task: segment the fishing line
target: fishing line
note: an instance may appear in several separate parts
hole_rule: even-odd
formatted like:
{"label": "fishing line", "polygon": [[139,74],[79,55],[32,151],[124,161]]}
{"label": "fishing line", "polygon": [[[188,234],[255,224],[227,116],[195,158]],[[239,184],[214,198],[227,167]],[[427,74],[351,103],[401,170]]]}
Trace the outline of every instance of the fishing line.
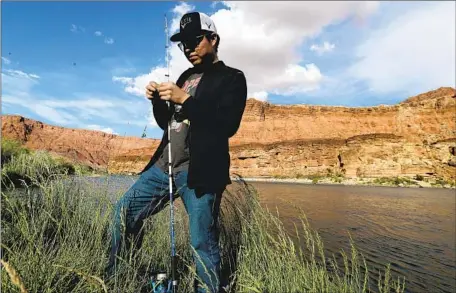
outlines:
{"label": "fishing line", "polygon": [[[171,258],[172,280],[172,292],[175,293],[177,289],[176,266],[176,251],[175,247],[174,226],[174,208],[172,182],[173,173],[172,172],[171,142],[171,118],[168,123],[168,140],[169,146],[168,150],[169,160],[168,164],[169,178],[169,184],[170,208],[170,226],[171,248]],[[165,13],[165,24],[166,46],[166,52],[167,74],[166,76],[168,83],[170,78],[170,72],[169,57],[170,53],[169,44],[169,34],[168,23],[167,18]],[[168,100],[168,108],[172,107]]]}
{"label": "fishing line", "polygon": [[[153,290],[154,293],[176,293],[178,283],[177,279],[176,266],[177,264],[175,243],[174,226],[174,214],[173,181],[172,165],[171,144],[171,130],[172,116],[168,122],[168,169],[169,189],[170,211],[170,227],[171,249],[171,274],[172,282],[168,282],[166,273],[160,273],[155,276],[153,276],[151,281]],[[168,82],[170,81],[169,48],[169,36],[168,23],[166,13],[165,15],[165,33],[166,41],[165,45],[166,51],[166,59],[167,73],[165,76]],[[168,111],[172,107],[171,103],[167,100]]]}

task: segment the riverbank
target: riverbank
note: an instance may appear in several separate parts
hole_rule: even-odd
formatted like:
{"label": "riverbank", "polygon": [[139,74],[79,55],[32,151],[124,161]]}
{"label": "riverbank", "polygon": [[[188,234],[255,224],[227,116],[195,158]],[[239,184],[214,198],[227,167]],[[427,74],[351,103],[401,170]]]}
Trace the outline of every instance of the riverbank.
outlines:
{"label": "riverbank", "polygon": [[[345,178],[319,177],[318,179],[304,178],[282,178],[260,177],[243,177],[242,180],[249,182],[261,182],[282,183],[305,184],[331,185],[364,186],[389,187],[427,188],[437,188],[456,189],[456,183],[449,182],[442,179],[432,180],[418,180],[414,179],[397,177],[385,178]],[[233,182],[239,180],[238,178],[232,178]]]}
{"label": "riverbank", "polygon": [[[454,182],[447,181],[443,179],[433,178],[434,179],[426,178],[421,178],[415,179],[407,177],[392,177],[370,178],[354,178],[315,176],[308,178],[297,178],[275,177],[236,177],[232,176],[231,179],[234,182],[242,180],[246,182],[260,182],[281,183],[306,184],[350,186],[361,186],[384,187],[394,187],[417,188],[433,188],[456,189],[456,181]],[[126,173],[117,173],[108,175],[112,176],[138,176],[138,174]],[[103,177],[108,174],[93,174],[88,177]]]}

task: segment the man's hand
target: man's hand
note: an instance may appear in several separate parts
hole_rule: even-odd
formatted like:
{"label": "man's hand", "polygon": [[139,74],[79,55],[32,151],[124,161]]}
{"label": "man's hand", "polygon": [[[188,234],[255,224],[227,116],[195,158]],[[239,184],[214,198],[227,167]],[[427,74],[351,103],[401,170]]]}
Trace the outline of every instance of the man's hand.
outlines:
{"label": "man's hand", "polygon": [[171,82],[163,82],[165,83],[161,83],[158,87],[158,90],[160,97],[162,100],[171,101],[177,104],[182,104],[191,96],[188,94],[180,88],[175,84]]}
{"label": "man's hand", "polygon": [[151,81],[146,87],[146,96],[149,100],[153,99],[155,91],[156,93],[158,86],[159,85],[155,82]]}

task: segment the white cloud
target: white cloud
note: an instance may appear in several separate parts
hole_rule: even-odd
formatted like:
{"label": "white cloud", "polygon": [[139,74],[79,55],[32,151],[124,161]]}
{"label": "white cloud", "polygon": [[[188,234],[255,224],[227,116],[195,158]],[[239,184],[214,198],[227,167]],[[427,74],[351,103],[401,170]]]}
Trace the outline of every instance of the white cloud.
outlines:
{"label": "white cloud", "polygon": [[153,127],[158,127],[158,125],[154,116],[153,113],[152,109],[151,109],[148,114],[146,118],[147,118],[148,124],[149,125]]}
{"label": "white cloud", "polygon": [[70,28],[70,31],[74,33],[85,32],[85,28],[81,26],[73,24],[72,24]]}
{"label": "white cloud", "polygon": [[[86,127],[85,121],[101,120],[105,123],[128,124],[143,126],[148,123],[153,127],[158,127],[155,123],[151,122],[149,116],[143,117],[137,115],[144,109],[144,103],[132,103],[119,98],[107,97],[100,96],[100,98],[93,98],[86,94],[75,98],[71,100],[65,99],[41,98],[25,92],[18,92],[2,96],[2,104],[15,105],[28,109],[39,116],[59,125],[68,125]],[[108,128],[95,129],[104,131]]]}
{"label": "white cloud", "polygon": [[175,6],[173,9],[174,17],[171,22],[170,28],[170,33],[173,33],[179,29],[179,25],[180,19],[183,15],[195,9],[195,7],[185,2],[180,2],[180,4]]}
{"label": "white cloud", "polygon": [[264,91],[260,91],[262,92],[256,92],[252,93],[247,97],[250,98],[255,98],[256,100],[263,101],[267,101],[268,97],[268,93]]}
{"label": "white cloud", "polygon": [[[38,92],[35,86],[39,84],[39,75],[24,72],[19,70],[5,70],[2,73],[2,106],[14,106],[14,109],[21,108],[26,109],[47,120],[60,125],[84,127],[88,124],[95,125],[93,121],[101,120],[105,123],[125,124],[132,124],[140,126],[144,126],[149,122],[149,118],[143,114],[145,104],[150,107],[150,103],[146,103],[137,101],[131,101],[101,94],[74,93],[69,97],[63,97],[55,98],[44,95]],[[151,127],[157,124],[150,123]],[[87,119],[90,123],[85,122]]]}
{"label": "white cloud", "polygon": [[13,93],[17,94],[22,95],[29,92],[34,85],[38,84],[39,76],[35,74],[31,74],[18,70],[12,70],[6,69],[8,70],[3,70],[2,75],[2,93]]}
{"label": "white cloud", "polygon": [[1,58],[3,62],[7,65],[9,65],[11,63],[10,59],[7,58],[2,56]]}
{"label": "white cloud", "polygon": [[32,80],[41,78],[38,76],[39,75],[26,73],[20,70],[11,70],[9,69],[5,71],[9,77],[10,76],[14,78],[18,78]]}
{"label": "white cloud", "polygon": [[39,103],[31,97],[29,93],[25,92],[16,92],[11,94],[6,94],[2,96],[2,104],[15,105],[25,108],[48,120],[61,125],[67,125],[71,124],[78,123],[78,119],[73,115],[64,111],[58,111],[52,107],[43,103]]}
{"label": "white cloud", "polygon": [[[317,89],[324,77],[315,63],[301,65],[303,58],[301,49],[304,41],[321,33],[325,26],[339,22],[350,17],[363,18],[373,12],[378,6],[378,2],[310,2],[304,1],[288,2],[284,1],[276,2],[265,2],[251,1],[239,2],[225,1],[225,7],[218,10],[211,16],[221,37],[219,52],[219,58],[229,66],[238,68],[246,74],[250,98],[255,93],[262,93],[262,98],[266,98],[268,93],[284,94],[286,95],[303,93]],[[144,88],[149,80],[161,81],[166,70],[162,65],[151,69],[151,73],[141,75],[128,80],[123,80],[126,91],[144,97]],[[176,45],[170,48],[171,80],[175,81],[180,74],[191,65]],[[174,8],[174,17],[171,28],[171,33],[177,30],[180,18],[183,13],[193,9],[188,3],[182,3]]]}
{"label": "white cloud", "polygon": [[134,78],[126,77],[121,77],[113,76],[112,80],[114,81],[118,81],[122,83],[130,85],[131,84],[134,82]]}
{"label": "white cloud", "polygon": [[28,108],[34,111],[35,113],[44,118],[48,119],[53,122],[58,124],[65,125],[73,124],[78,122],[78,119],[73,115],[64,111],[58,111],[55,109],[49,106],[44,104],[40,104],[36,103],[36,104],[31,103],[28,105],[24,107]]}
{"label": "white cloud", "polygon": [[455,2],[431,2],[424,3],[418,7],[401,14],[395,19],[374,31],[370,35],[355,51],[359,61],[347,70],[350,76],[367,82],[371,90],[377,93],[402,92],[413,94],[437,88],[441,86],[450,86],[455,87],[455,34]]}
{"label": "white cloud", "polygon": [[100,37],[104,36],[104,40],[104,43],[110,45],[114,43],[114,39],[110,37],[105,36],[104,35],[101,31],[95,31],[94,34],[96,37]]}
{"label": "white cloud", "polygon": [[109,37],[105,37],[104,42],[109,45],[113,44],[114,43],[114,39]]}
{"label": "white cloud", "polygon": [[313,51],[317,52],[317,54],[321,55],[324,53],[333,51],[334,47],[335,49],[335,44],[330,43],[325,41],[322,45],[314,44],[310,47],[310,50]]}
{"label": "white cloud", "polygon": [[151,73],[138,76],[133,78],[129,77],[122,77],[114,76],[112,79],[113,81],[122,83],[126,85],[125,90],[128,93],[135,95],[139,97],[145,97],[145,88],[149,81],[155,81],[159,83],[168,80],[165,76],[167,73],[167,69],[163,67],[156,67],[151,70]]}
{"label": "white cloud", "polygon": [[110,134],[114,134],[118,135],[112,128],[108,127],[103,127],[99,125],[93,124],[89,125],[87,125],[86,128],[91,130],[95,130],[105,132]]}
{"label": "white cloud", "polygon": [[96,110],[106,109],[107,108],[114,107],[115,105],[112,100],[97,99],[88,97],[84,99],[70,100],[43,100],[42,103],[54,108],[66,108],[77,109],[81,110],[86,109],[90,111],[91,109]]}
{"label": "white cloud", "polygon": [[[56,109],[60,112],[70,112],[77,116],[80,120],[88,120],[101,119],[107,123],[122,123],[127,124],[131,119],[142,118],[137,115],[143,110],[144,103],[126,101],[123,99],[110,96],[104,96],[101,94],[90,94],[85,93],[81,94],[75,94],[72,100],[54,99],[50,98],[40,100],[40,104]],[[147,123],[145,118],[143,124]]]}

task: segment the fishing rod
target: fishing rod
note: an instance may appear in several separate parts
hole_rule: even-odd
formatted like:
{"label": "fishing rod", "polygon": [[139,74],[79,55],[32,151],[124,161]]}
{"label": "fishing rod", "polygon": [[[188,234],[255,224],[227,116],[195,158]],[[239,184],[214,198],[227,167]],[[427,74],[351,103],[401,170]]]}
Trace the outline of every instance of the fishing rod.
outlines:
{"label": "fishing rod", "polygon": [[[174,211],[173,184],[172,180],[173,176],[172,169],[171,140],[171,118],[168,122],[168,158],[169,156],[168,164],[168,168],[170,208],[170,227],[171,249],[171,275],[172,279],[170,283],[167,279],[167,273],[160,273],[155,276],[153,276],[151,281],[152,285],[153,293],[176,293],[178,284],[177,277],[177,261],[175,244],[174,225]],[[166,51],[166,55],[167,73],[166,75],[168,83],[170,79],[169,50],[169,36],[168,23],[166,13],[165,15],[165,31],[166,41],[165,45]],[[170,109],[171,103],[167,100],[168,109]]]}

